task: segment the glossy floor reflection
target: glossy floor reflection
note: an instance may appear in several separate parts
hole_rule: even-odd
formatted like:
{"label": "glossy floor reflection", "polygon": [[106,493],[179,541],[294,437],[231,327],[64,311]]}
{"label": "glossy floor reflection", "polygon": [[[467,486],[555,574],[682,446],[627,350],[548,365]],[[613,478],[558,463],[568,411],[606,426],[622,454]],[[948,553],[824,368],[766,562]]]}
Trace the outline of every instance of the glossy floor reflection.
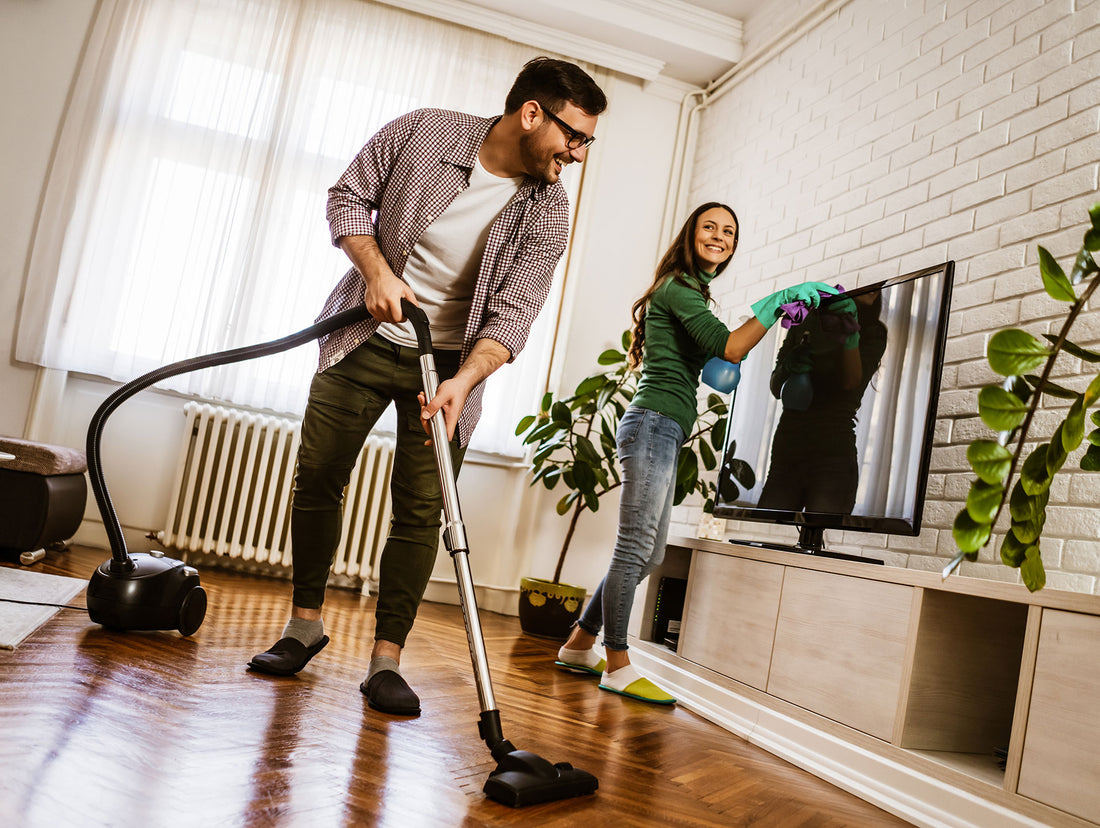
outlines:
{"label": "glossy floor reflection", "polygon": [[[172,633],[112,633],[95,626],[81,610],[62,610],[14,651],[0,651],[1,824],[7,826],[455,826],[460,825],[635,826],[694,825],[841,826],[899,825],[904,823],[680,708],[657,708],[597,690],[595,680],[554,669],[555,643],[523,636],[515,618],[482,612],[482,624],[505,735],[516,747],[587,770],[601,780],[597,795],[513,810],[486,799],[480,789],[494,765],[477,732],[479,709],[460,608],[426,603],[403,660],[403,672],[422,698],[423,715],[411,720],[370,711],[358,689],[369,657],[374,602],[351,591],[332,590],[326,605],[326,631],[333,640],[298,677],[272,678],[247,671],[244,664],[278,637],[284,621],[290,585],[282,581],[206,569],[201,577],[211,603],[204,624],[191,639]],[[75,549],[49,555],[36,569],[85,578],[107,557],[102,551]],[[2,558],[0,565],[19,566],[15,559]]]}

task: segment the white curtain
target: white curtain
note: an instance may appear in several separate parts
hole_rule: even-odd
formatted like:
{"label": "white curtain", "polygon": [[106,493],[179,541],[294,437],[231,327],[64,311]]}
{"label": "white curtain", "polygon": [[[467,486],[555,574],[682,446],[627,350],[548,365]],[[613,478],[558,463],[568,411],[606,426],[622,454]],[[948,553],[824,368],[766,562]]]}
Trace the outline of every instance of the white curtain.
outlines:
{"label": "white curtain", "polygon": [[[326,192],[367,139],[386,122],[418,106],[438,106],[484,115],[498,114],[518,69],[538,52],[529,47],[364,0],[103,0],[94,23],[46,188],[19,325],[16,356],[24,362],[124,381],[181,359],[278,338],[308,326],[349,262],[330,242],[324,214]],[[316,348],[307,345],[281,355],[183,375],[161,385],[199,398],[300,415],[316,360]],[[544,384],[561,281],[523,355],[489,380],[484,418],[472,448],[517,456],[523,452],[512,432],[516,421],[535,406]],[[566,176],[574,203],[579,175]]]}

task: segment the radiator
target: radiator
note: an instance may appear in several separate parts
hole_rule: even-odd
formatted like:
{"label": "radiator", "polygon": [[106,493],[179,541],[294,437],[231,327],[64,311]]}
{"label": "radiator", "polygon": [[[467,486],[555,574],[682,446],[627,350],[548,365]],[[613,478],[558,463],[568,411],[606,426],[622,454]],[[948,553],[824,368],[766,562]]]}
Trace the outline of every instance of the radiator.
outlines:
{"label": "radiator", "polygon": [[[184,407],[187,423],[181,443],[165,527],[157,536],[164,546],[199,556],[265,564],[274,571],[291,565],[290,511],[294,469],[300,437],[300,421],[189,402]],[[340,583],[361,585],[365,594],[371,582],[377,582],[375,566],[388,530],[391,506],[389,484],[394,448],[393,438],[371,437],[365,443],[345,492],[343,528],[332,571]]]}

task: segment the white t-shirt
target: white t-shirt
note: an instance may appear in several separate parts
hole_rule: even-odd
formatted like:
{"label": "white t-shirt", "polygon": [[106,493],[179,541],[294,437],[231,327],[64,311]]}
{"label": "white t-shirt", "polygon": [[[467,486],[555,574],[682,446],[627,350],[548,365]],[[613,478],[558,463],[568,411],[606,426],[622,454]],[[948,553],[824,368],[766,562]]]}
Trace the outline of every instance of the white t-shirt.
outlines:
{"label": "white t-shirt", "polygon": [[[412,250],[402,276],[411,288],[430,323],[433,347],[457,350],[461,348],[478,272],[491,224],[522,185],[523,177],[511,178],[499,177],[487,172],[478,159],[472,168],[468,187],[459,194],[439,217],[429,225]],[[411,324],[407,322],[399,324],[384,323],[378,327],[378,334],[398,344],[416,348],[417,344]]]}

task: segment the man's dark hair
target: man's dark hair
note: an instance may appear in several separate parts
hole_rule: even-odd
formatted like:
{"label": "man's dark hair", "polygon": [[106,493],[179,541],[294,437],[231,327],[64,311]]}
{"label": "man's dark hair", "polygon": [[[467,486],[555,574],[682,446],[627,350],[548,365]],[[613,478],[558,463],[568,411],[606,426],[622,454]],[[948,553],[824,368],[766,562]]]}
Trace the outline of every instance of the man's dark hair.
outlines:
{"label": "man's dark hair", "polygon": [[591,116],[597,116],[606,109],[607,103],[605,94],[590,76],[578,66],[566,61],[539,56],[527,62],[517,76],[505,102],[505,114],[511,114],[520,108],[526,101],[535,100],[554,114],[558,114],[569,102],[573,104]]}

